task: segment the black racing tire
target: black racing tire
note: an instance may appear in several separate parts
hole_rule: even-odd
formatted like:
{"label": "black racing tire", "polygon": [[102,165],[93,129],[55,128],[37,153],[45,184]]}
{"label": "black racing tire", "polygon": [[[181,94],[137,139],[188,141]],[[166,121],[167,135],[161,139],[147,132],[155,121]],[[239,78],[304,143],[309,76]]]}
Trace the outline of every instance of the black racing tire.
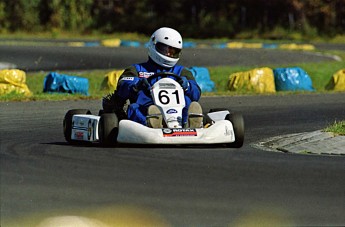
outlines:
{"label": "black racing tire", "polygon": [[63,130],[64,136],[67,142],[72,143],[77,143],[77,141],[71,139],[72,125],[72,121],[73,115],[82,114],[86,114],[91,115],[91,111],[87,109],[74,109],[70,110],[66,113],[64,118],[63,121]]}
{"label": "black racing tire", "polygon": [[240,148],[243,146],[244,142],[245,129],[244,124],[244,120],[242,115],[238,113],[229,113],[225,118],[225,119],[230,121],[233,125],[233,127],[235,135],[235,140],[233,143],[227,144],[229,146],[227,147]]}
{"label": "black racing tire", "polygon": [[117,140],[118,130],[119,123],[117,115],[114,113],[105,113],[101,115],[98,127],[98,132],[100,144],[103,146],[113,146],[117,144]]}

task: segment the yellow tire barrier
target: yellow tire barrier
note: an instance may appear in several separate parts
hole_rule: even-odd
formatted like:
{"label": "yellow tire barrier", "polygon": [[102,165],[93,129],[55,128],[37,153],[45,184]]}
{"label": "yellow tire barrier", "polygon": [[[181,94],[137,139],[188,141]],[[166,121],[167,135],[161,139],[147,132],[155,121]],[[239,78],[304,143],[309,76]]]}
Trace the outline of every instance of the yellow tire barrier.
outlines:
{"label": "yellow tire barrier", "polygon": [[101,45],[108,47],[119,47],[121,44],[121,40],[119,39],[106,39],[101,41]]}
{"label": "yellow tire barrier", "polygon": [[24,71],[17,69],[3,69],[5,70],[0,70],[0,95],[3,95],[8,94],[13,92],[16,93],[22,94],[26,96],[31,96],[33,92],[31,92],[26,84],[26,74]]}
{"label": "yellow tire barrier", "polygon": [[326,86],[326,90],[343,91],[345,91],[345,69],[340,69],[342,70],[337,71],[332,77],[329,82]]}
{"label": "yellow tire barrier", "polygon": [[228,85],[229,90],[234,91],[239,91],[243,90],[248,91],[253,91],[259,93],[271,93],[276,91],[273,71],[271,68],[265,67],[263,68],[257,68],[247,71],[234,73],[229,76]]}
{"label": "yellow tire barrier", "polygon": [[112,92],[116,89],[119,77],[121,76],[124,71],[125,70],[115,70],[106,74],[101,85],[101,90],[109,90],[107,91]]}
{"label": "yellow tire barrier", "polygon": [[315,46],[310,44],[297,44],[294,43],[290,44],[283,44],[279,45],[280,50],[281,49],[294,50],[307,50],[305,51],[315,50]]}

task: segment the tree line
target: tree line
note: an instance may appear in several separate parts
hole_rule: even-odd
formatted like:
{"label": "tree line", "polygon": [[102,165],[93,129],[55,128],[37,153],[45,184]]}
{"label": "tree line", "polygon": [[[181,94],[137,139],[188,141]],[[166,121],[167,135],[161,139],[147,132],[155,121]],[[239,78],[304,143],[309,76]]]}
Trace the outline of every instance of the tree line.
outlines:
{"label": "tree line", "polygon": [[0,0],[0,32],[13,32],[20,31],[33,32],[50,31],[54,30],[59,31],[72,31],[85,33],[96,31],[103,33],[124,32],[135,32],[149,35],[157,28],[163,26],[169,26],[181,31],[185,37],[196,38],[234,38],[241,34],[243,38],[251,38],[255,36],[261,38],[285,38],[280,36],[299,34],[304,37],[313,36],[322,36],[331,37],[345,32],[345,0],[176,0],[172,1],[162,0]]}

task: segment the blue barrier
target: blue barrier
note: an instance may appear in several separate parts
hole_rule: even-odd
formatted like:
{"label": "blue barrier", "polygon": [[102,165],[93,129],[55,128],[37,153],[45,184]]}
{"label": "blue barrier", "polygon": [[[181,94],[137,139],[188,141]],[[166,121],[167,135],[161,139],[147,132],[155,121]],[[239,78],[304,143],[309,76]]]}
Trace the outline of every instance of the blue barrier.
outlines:
{"label": "blue barrier", "polygon": [[224,49],[222,48],[227,48],[227,44],[226,43],[222,43],[220,44],[215,44],[211,47],[217,48]]}
{"label": "blue barrier", "polygon": [[265,42],[262,46],[262,48],[267,49],[277,49],[279,47],[278,44],[265,44]]}
{"label": "blue barrier", "polygon": [[84,46],[87,47],[95,47],[100,46],[100,42],[85,42]]}
{"label": "blue barrier", "polygon": [[87,78],[72,76],[61,74],[55,72],[51,72],[45,77],[44,82],[43,92],[52,92],[65,93],[69,93],[74,94],[79,93],[84,95],[88,95],[89,83]]}
{"label": "blue barrier", "polygon": [[195,42],[183,42],[183,48],[195,48],[197,46]]}
{"label": "blue barrier", "polygon": [[140,47],[141,45],[141,43],[137,41],[131,41],[121,40],[120,46],[129,47]]}
{"label": "blue barrier", "polygon": [[302,69],[298,67],[292,67],[290,68],[277,68],[273,70],[275,82],[276,90],[279,91],[296,91],[298,90],[313,91],[315,90],[312,85],[312,81],[308,74]]}
{"label": "blue barrier", "polygon": [[192,73],[195,78],[196,81],[201,89],[202,92],[211,92],[215,90],[215,83],[210,79],[210,75],[208,69],[204,67],[198,67],[194,66],[189,68],[188,68]]}

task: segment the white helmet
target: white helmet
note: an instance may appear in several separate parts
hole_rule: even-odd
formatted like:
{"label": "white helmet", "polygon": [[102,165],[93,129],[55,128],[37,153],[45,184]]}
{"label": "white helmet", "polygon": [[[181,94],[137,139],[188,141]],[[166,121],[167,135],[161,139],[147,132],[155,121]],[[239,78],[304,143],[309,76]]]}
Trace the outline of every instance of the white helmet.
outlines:
{"label": "white helmet", "polygon": [[154,32],[151,37],[148,46],[148,54],[153,61],[162,66],[171,68],[178,62],[181,50],[183,45],[182,40],[181,34],[172,28],[162,27]]}

